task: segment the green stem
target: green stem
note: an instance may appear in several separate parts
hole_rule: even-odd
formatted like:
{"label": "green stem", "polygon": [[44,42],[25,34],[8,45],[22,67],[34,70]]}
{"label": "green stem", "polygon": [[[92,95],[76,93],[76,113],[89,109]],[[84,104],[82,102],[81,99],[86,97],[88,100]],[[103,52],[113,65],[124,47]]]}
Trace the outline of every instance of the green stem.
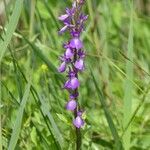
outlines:
{"label": "green stem", "polygon": [[30,32],[29,30],[30,36],[29,34],[31,40],[34,33],[34,21],[35,9],[36,1],[34,0],[32,0],[31,3],[30,16],[31,16],[30,19]]}
{"label": "green stem", "polygon": [[[2,132],[1,119],[1,113],[0,115],[0,150],[2,150]],[[0,112],[1,112],[1,111],[0,110]]]}
{"label": "green stem", "polygon": [[80,150],[81,148],[81,144],[82,142],[81,137],[81,133],[79,128],[76,128],[76,150]]}
{"label": "green stem", "polygon": [[[1,95],[2,97],[1,92],[2,94],[1,89],[1,78],[0,81],[0,150],[2,150],[2,131],[1,118]],[[1,77],[1,69],[0,70],[0,79]],[[1,68],[1,64],[0,67]]]}

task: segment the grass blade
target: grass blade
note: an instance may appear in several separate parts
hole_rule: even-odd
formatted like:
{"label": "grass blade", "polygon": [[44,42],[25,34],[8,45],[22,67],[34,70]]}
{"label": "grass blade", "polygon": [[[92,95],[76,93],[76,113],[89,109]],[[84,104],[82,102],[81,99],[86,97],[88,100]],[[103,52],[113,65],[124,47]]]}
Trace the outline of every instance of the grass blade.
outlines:
{"label": "grass blade", "polygon": [[30,87],[31,87],[30,83],[28,83],[23,97],[22,100],[21,104],[18,111],[16,120],[14,124],[13,132],[12,132],[8,148],[8,150],[14,150],[18,140],[20,131],[21,130],[21,126],[23,117],[24,111],[26,104],[27,101],[29,96],[30,91]]}
{"label": "grass blade", "polygon": [[55,24],[57,28],[58,31],[59,27],[59,26],[55,17],[49,5],[46,4],[48,3],[47,0],[44,0],[44,4],[47,10],[52,18],[52,19]]}
{"label": "grass blade", "polygon": [[41,49],[40,49],[33,43],[32,43],[19,32],[19,33],[23,38],[26,42],[28,45],[29,43],[29,45],[34,51],[37,55],[38,56],[39,56],[42,61],[47,65],[50,70],[50,71],[54,73],[56,77],[62,81],[64,81],[64,77],[60,74],[58,73],[57,69],[48,58],[48,57],[43,54]]}
{"label": "grass blade", "polygon": [[11,54],[13,60],[14,72],[16,74],[15,77],[17,87],[20,100],[21,100],[23,95],[22,90],[22,86],[21,82],[22,84],[21,80],[20,75],[17,69],[17,66],[16,66],[14,58],[13,53],[10,47],[8,47],[9,50]]}
{"label": "grass blade", "polygon": [[23,2],[23,0],[16,0],[15,6],[11,16],[10,17],[9,22],[6,26],[6,30],[7,29],[5,33],[3,31],[2,39],[4,40],[0,40],[0,51],[1,49],[0,56],[0,63],[2,59],[9,43],[10,43],[12,37],[15,30],[17,26],[18,21],[21,13]]}
{"label": "grass blade", "polygon": [[[0,150],[2,150],[2,125],[1,121],[2,123],[1,111],[1,107],[2,103],[1,105],[2,101],[2,94],[1,90],[2,92],[1,79],[0,82]],[[0,79],[1,77],[1,61],[0,63]]]}
{"label": "grass blade", "polygon": [[[34,97],[36,103],[39,108],[41,113],[44,120],[51,135],[52,140],[51,143],[52,141],[51,146],[54,147],[56,148],[54,149],[60,150],[61,148],[59,147],[61,147],[58,142],[57,140],[56,142],[56,140],[50,126],[49,125],[49,124],[45,115],[43,111],[40,106],[40,102],[41,100],[39,96],[37,90],[36,92],[35,86],[34,88],[31,84],[31,90],[30,88],[32,96]],[[21,72],[23,76],[23,77],[27,83],[27,81],[26,78],[20,68],[19,69]]]}
{"label": "grass blade", "polygon": [[[123,121],[123,128],[126,128],[127,124],[130,120],[130,119],[132,112],[132,97],[133,89],[133,85],[131,81],[133,80],[133,64],[129,61],[127,59],[126,66],[126,74],[128,78],[125,79],[125,85],[124,89],[125,93],[124,97],[123,114],[124,114]],[[128,49],[127,56],[132,62],[133,60],[133,16],[132,15],[133,11],[132,13],[133,6],[131,6],[130,24],[130,25],[128,41]],[[124,134],[123,139],[123,143],[125,150],[131,149],[130,148],[131,132],[131,125],[126,131]]]}
{"label": "grass blade", "polygon": [[150,90],[150,86],[148,86],[140,102],[137,107],[134,111],[132,115],[133,116],[131,116],[129,121],[124,129],[123,134],[122,132],[122,137],[123,137],[126,131],[129,127],[134,119],[136,115],[145,101],[148,94]]}
{"label": "grass blade", "polygon": [[55,134],[54,135],[56,136],[57,140],[62,147],[63,147],[63,143],[64,143],[63,137],[58,128],[54,120],[53,116],[52,116],[46,103],[45,101],[44,103],[43,99],[42,101],[40,97],[40,101],[42,105],[41,107],[43,112],[45,116],[47,116],[52,127],[53,131]]}
{"label": "grass blade", "polygon": [[[49,131],[51,135],[51,140],[52,138],[51,143],[51,147],[55,147],[53,148],[57,150],[61,149],[61,146],[60,146],[58,141],[56,139],[52,131],[48,121],[45,115],[45,114],[41,108],[41,103],[42,101],[37,91],[33,85],[32,84],[30,90],[33,97],[36,103],[39,108],[41,114],[44,120]],[[27,81],[26,77],[23,72],[14,56],[12,55],[13,60],[19,72],[22,76],[26,83],[27,83]]]}
{"label": "grass blade", "polygon": [[113,121],[109,111],[106,104],[105,99],[105,98],[102,92],[98,86],[98,85],[94,76],[91,70],[91,74],[94,82],[95,87],[101,103],[103,109],[108,123],[110,129],[113,137],[115,141],[115,146],[116,150],[120,150],[120,149],[122,150],[123,149],[122,144],[119,137],[118,133]]}

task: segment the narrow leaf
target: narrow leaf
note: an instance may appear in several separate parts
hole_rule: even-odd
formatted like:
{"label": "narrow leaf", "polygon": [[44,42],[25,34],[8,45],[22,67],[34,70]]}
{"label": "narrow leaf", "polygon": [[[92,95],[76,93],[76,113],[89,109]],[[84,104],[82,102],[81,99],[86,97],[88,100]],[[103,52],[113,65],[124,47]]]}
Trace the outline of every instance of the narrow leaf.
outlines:
{"label": "narrow leaf", "polygon": [[0,63],[2,59],[9,43],[10,43],[12,37],[15,30],[17,26],[18,21],[21,13],[23,2],[23,0],[16,0],[15,6],[11,16],[10,17],[8,24],[6,26],[6,32],[1,36],[3,40],[0,40],[0,51],[1,49],[0,56]]}
{"label": "narrow leaf", "polygon": [[45,62],[45,63],[48,67],[50,71],[54,73],[56,77],[62,81],[64,81],[64,77],[60,74],[58,73],[57,69],[53,64],[48,58],[48,57],[43,54],[41,49],[38,48],[35,44],[30,42],[27,38],[26,39],[24,35],[23,35],[19,32],[18,32],[24,39],[25,40],[28,45],[29,43],[29,47],[30,45],[31,47],[39,58],[44,62]]}
{"label": "narrow leaf", "polygon": [[27,86],[22,100],[17,114],[16,120],[14,124],[13,131],[11,135],[10,141],[9,143],[8,150],[14,150],[18,140],[20,131],[21,130],[21,126],[23,117],[24,111],[26,104],[27,101],[29,96],[30,90],[30,86],[31,86],[29,82]]}
{"label": "narrow leaf", "polygon": [[103,109],[108,123],[110,129],[113,137],[115,141],[115,146],[116,150],[118,150],[123,149],[122,144],[119,137],[117,130],[110,114],[110,112],[107,107],[105,100],[105,98],[102,92],[98,86],[98,85],[94,76],[91,70],[91,74],[94,82],[95,87],[101,103]]}
{"label": "narrow leaf", "polygon": [[52,127],[52,131],[56,134],[53,134],[56,136],[57,140],[60,145],[60,146],[64,146],[63,145],[64,142],[63,137],[58,128],[52,115],[49,110],[48,105],[47,106],[46,102],[44,102],[40,97],[40,101],[42,105],[41,107],[43,112],[45,116],[47,116]]}
{"label": "narrow leaf", "polygon": [[[124,97],[123,114],[124,114],[123,121],[123,126],[125,129],[127,125],[130,120],[130,118],[132,114],[132,97],[133,89],[133,85],[131,81],[133,81],[133,62],[132,64],[133,58],[133,10],[132,12],[133,6],[131,6],[131,10],[130,21],[129,33],[128,42],[128,48],[127,57],[132,61],[128,61],[127,59],[126,66],[126,74],[128,78],[126,78],[124,84],[125,82],[124,92],[125,90]],[[125,133],[124,132],[123,140],[123,144],[125,149],[130,149],[131,133],[131,125]],[[130,2],[132,3],[134,2]],[[134,4],[130,4],[132,5]]]}

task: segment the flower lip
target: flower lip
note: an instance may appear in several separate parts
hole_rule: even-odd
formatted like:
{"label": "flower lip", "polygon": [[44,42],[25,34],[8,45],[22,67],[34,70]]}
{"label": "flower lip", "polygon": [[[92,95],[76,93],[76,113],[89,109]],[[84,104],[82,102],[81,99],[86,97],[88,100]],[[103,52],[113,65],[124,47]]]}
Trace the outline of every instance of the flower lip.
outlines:
{"label": "flower lip", "polygon": [[77,116],[73,121],[74,126],[78,128],[81,128],[84,124],[84,123],[83,119],[79,116]]}
{"label": "flower lip", "polygon": [[75,68],[81,71],[84,70],[84,63],[83,59],[80,59],[76,61],[75,64]]}
{"label": "flower lip", "polygon": [[63,27],[63,29],[62,27],[58,33],[61,35],[62,34],[67,30],[68,26],[67,25]]}
{"label": "flower lip", "polygon": [[65,14],[60,16],[57,18],[61,21],[67,20],[66,19],[70,16],[67,14]]}
{"label": "flower lip", "polygon": [[67,80],[64,85],[65,90],[66,89],[70,89],[71,88],[70,84],[70,80]]}
{"label": "flower lip", "polygon": [[80,84],[77,78],[75,77],[71,79],[70,82],[70,86],[72,90],[74,90],[78,88]]}
{"label": "flower lip", "polygon": [[64,86],[65,89],[69,89],[73,90],[77,89],[80,85],[80,84],[79,80],[75,77],[72,78],[66,81],[65,85]]}
{"label": "flower lip", "polygon": [[58,69],[58,72],[62,72],[61,73],[65,71],[66,69],[66,64],[67,63],[63,62]]}
{"label": "flower lip", "polygon": [[74,111],[77,106],[77,104],[76,100],[70,100],[66,105],[66,109],[72,111]]}
{"label": "flower lip", "polygon": [[74,54],[70,48],[67,48],[65,54],[66,58],[69,59],[67,58],[72,58]]}
{"label": "flower lip", "polygon": [[76,48],[78,50],[82,48],[83,46],[83,45],[82,41],[78,38],[73,38],[72,40],[71,38],[70,45],[71,48]]}

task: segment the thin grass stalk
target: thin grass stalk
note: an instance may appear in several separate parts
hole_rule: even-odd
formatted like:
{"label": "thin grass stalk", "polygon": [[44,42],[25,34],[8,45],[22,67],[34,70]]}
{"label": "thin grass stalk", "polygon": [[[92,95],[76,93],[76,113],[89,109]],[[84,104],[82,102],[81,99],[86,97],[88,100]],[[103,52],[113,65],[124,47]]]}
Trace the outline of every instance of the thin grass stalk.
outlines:
{"label": "thin grass stalk", "polygon": [[[3,148],[3,146],[2,139],[3,141],[2,136],[2,115],[1,117],[2,111],[2,72],[1,67],[2,69],[2,64],[0,60],[0,150],[4,149]],[[4,40],[1,34],[0,37],[0,41],[1,39],[4,43]],[[2,29],[4,33],[5,35],[6,33],[4,29],[3,27]],[[4,3],[5,5],[5,0],[3,1]],[[6,7],[5,8],[6,10]]]}
{"label": "thin grass stalk", "polygon": [[0,56],[0,62],[1,62],[4,55],[7,49],[7,47],[10,42],[12,37],[17,25],[21,12],[23,3],[23,0],[16,0],[15,6],[11,16],[10,17],[9,23],[6,25],[7,30],[6,31],[6,35],[4,32],[1,36],[3,40],[2,42],[0,39],[0,47],[1,51]]}
{"label": "thin grass stalk", "polygon": [[[50,125],[47,120],[47,117],[45,117],[44,113],[41,108],[41,103],[39,95],[36,90],[34,86],[32,84],[30,90],[33,97],[37,105],[40,109],[39,109],[41,114],[43,118],[50,133],[54,141],[52,142],[54,142],[57,149],[58,150],[60,150],[61,149],[59,144],[55,139],[54,134],[52,133]],[[11,55],[13,60],[14,66],[15,64],[18,70],[21,74],[25,82],[28,83],[28,81],[25,75],[22,71],[22,70],[19,65],[12,52],[10,48]]]}
{"label": "thin grass stalk", "polygon": [[30,15],[30,27],[29,31],[30,35],[29,34],[30,38],[31,40],[32,38],[32,37],[34,34],[34,19],[35,9],[36,1],[35,0],[31,0],[31,4]]}
{"label": "thin grass stalk", "polygon": [[121,139],[120,138],[116,127],[112,119],[111,114],[108,108],[107,107],[106,103],[105,96],[101,90],[98,86],[98,85],[94,76],[91,70],[91,75],[93,79],[94,84],[98,95],[103,109],[105,114],[105,116],[107,120],[109,127],[115,142],[114,147],[115,150],[124,150],[123,146],[122,145]]}
{"label": "thin grass stalk", "polygon": [[5,12],[7,21],[9,21],[8,9],[7,8],[7,3],[9,3],[9,1],[3,0],[4,6],[5,8]]}
{"label": "thin grass stalk", "polygon": [[126,131],[130,126],[134,119],[139,110],[145,101],[148,94],[150,90],[150,86],[148,86],[144,94],[143,95],[142,99],[137,107],[133,113],[133,116],[132,114],[131,118],[127,124],[127,126],[125,127],[121,137],[123,137]]}
{"label": "thin grass stalk", "polygon": [[1,108],[2,104],[2,96],[1,92],[2,94],[1,81],[1,77],[2,79],[1,74],[1,66],[2,66],[0,62],[0,150],[2,150],[2,120],[1,116],[2,112],[1,114],[2,110],[1,111],[2,107]]}
{"label": "thin grass stalk", "polygon": [[[123,112],[124,116],[123,121],[123,128],[126,128],[127,124],[130,120],[130,118],[132,111],[132,105],[133,89],[133,84],[129,81],[131,80],[132,82],[133,78],[133,64],[129,61],[127,59],[126,66],[126,73],[129,78],[125,80],[125,89],[124,87],[125,92],[124,101]],[[130,25],[129,29],[128,46],[127,45],[128,50],[127,55],[130,60],[133,61],[133,2],[132,0],[130,7]],[[127,150],[129,150],[131,146],[131,126],[127,128],[129,129],[124,133],[123,140],[124,149]]]}
{"label": "thin grass stalk", "polygon": [[[60,147],[55,139],[55,138],[52,132],[46,117],[45,116],[42,110],[40,109],[40,112],[44,120],[49,131],[51,135],[58,150],[60,150]],[[41,108],[40,106],[41,104],[40,105],[40,100],[38,99],[40,99],[38,94],[35,88],[31,85],[31,93],[33,97],[34,98],[36,103],[39,108]],[[25,81],[26,83],[27,81],[27,80],[25,76],[21,70],[21,68],[17,68],[20,70]]]}
{"label": "thin grass stalk", "polygon": [[[34,35],[34,24],[35,18],[34,20],[35,15],[35,11],[36,1],[34,0],[31,1],[30,12],[30,22],[29,31],[30,35],[29,33],[29,39],[32,40],[32,36]],[[34,55],[33,51],[28,51],[28,60],[27,64],[28,62],[27,67],[28,72],[30,75],[33,71],[34,63]]]}

